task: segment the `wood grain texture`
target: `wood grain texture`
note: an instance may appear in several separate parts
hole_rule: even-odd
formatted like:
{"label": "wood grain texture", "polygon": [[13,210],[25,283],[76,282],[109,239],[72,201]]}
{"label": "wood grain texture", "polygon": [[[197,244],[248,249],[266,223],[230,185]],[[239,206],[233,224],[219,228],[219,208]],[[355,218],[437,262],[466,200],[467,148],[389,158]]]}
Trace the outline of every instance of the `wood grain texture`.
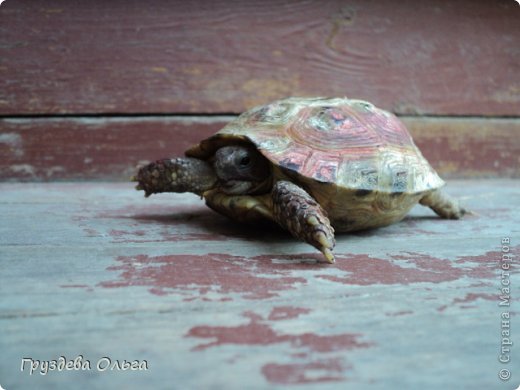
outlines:
{"label": "wood grain texture", "polygon": [[428,0],[391,2],[354,0],[298,1],[170,1],[88,1],[6,1],[0,10],[0,114],[52,113],[238,113],[252,106],[290,95],[315,96],[345,96],[369,100],[381,107],[402,114],[520,115],[520,7],[512,0],[487,1],[461,0],[434,2]]}
{"label": "wood grain texture", "polygon": [[199,138],[208,136],[219,130],[227,121],[217,118],[202,120],[196,117],[175,119],[153,118],[142,119],[121,118],[87,119],[48,119],[6,120],[0,121],[0,163],[0,177],[7,179],[35,180],[87,179],[128,180],[139,161],[159,159],[181,154]]}
{"label": "wood grain texture", "polygon": [[408,117],[402,119],[413,136],[416,143],[430,163],[445,177],[491,177],[495,176],[510,177],[520,177],[520,119],[447,118],[430,118]]}
{"label": "wood grain texture", "polygon": [[[189,146],[217,131],[233,118],[233,116],[205,118],[194,117],[97,118],[85,119],[0,119],[0,180],[46,181],[51,180],[126,180],[134,173],[136,164],[142,161],[182,155]],[[403,117],[404,121],[424,155],[444,178],[471,177],[520,177],[520,119],[436,118]]]}
{"label": "wood grain texture", "polygon": [[[448,191],[477,213],[459,221],[437,219],[431,210],[417,205],[405,220],[385,228],[337,236],[337,264],[330,266],[320,264],[313,248],[278,229],[262,225],[244,226],[212,212],[197,195],[167,194],[145,198],[127,183],[0,183],[0,295],[0,381],[5,390],[108,389],[223,389],[227,390],[260,389],[422,389],[500,389],[497,373],[503,366],[496,360],[501,308],[497,307],[500,265],[511,264],[510,285],[519,286],[520,278],[515,262],[520,254],[520,181],[503,179],[451,181]],[[21,371],[22,357],[48,361],[63,356],[69,361],[80,355],[93,364],[91,370],[41,372],[39,366],[31,376],[27,363]],[[148,371],[96,370],[97,361],[102,358],[148,361]],[[512,295],[512,313],[518,313],[517,295]],[[506,235],[512,244],[501,248],[500,239]],[[507,250],[514,260],[503,260]],[[512,314],[511,323],[516,324],[519,316]]]}

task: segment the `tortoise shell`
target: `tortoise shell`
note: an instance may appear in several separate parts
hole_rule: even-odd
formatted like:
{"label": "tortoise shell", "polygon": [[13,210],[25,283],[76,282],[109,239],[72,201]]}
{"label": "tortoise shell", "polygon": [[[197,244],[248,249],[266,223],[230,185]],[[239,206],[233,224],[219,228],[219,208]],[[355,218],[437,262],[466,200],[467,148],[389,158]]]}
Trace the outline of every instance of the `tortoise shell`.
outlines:
{"label": "tortoise shell", "polygon": [[445,184],[419,151],[406,128],[396,116],[365,101],[342,98],[289,98],[254,108],[242,114],[213,136],[199,143],[186,152],[189,157],[208,158],[220,147],[231,142],[254,144],[261,153],[290,177],[298,176],[316,182],[329,183],[346,190],[353,190],[359,193],[375,191],[388,194],[416,194],[437,189]]}

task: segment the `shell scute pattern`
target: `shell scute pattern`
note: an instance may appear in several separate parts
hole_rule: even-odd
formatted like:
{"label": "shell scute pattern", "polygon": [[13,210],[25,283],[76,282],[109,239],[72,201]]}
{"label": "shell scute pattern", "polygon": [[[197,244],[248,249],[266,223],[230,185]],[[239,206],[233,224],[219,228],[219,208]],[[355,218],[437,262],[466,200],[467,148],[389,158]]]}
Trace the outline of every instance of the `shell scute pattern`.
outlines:
{"label": "shell scute pattern", "polygon": [[332,183],[345,190],[363,190],[387,193],[417,193],[441,187],[444,183],[418,150],[404,125],[392,114],[363,101],[344,98],[289,98],[247,111],[220,131],[219,134],[249,139],[272,162],[283,169],[295,172],[302,176],[319,182]]}

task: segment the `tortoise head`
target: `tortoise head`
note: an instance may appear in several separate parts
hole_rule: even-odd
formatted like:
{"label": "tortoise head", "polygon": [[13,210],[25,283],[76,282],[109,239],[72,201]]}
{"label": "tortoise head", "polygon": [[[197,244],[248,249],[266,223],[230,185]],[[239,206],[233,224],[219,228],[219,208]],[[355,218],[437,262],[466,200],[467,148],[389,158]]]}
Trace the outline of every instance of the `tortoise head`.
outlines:
{"label": "tortoise head", "polygon": [[271,168],[270,164],[266,158],[252,146],[240,145],[222,146],[217,150],[213,158],[213,165],[222,191],[228,194],[256,194],[269,191],[271,173]]}

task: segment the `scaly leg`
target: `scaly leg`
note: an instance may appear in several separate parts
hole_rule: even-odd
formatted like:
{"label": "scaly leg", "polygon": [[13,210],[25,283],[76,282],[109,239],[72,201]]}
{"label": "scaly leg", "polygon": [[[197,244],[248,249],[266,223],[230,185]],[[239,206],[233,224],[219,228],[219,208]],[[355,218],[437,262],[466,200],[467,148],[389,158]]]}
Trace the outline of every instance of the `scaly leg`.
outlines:
{"label": "scaly leg", "polygon": [[426,195],[420,199],[420,204],[429,207],[442,218],[451,219],[459,219],[465,214],[470,212],[464,208],[460,206],[457,200],[453,199],[439,190],[436,190]]}
{"label": "scaly leg", "polygon": [[206,191],[214,187],[217,181],[217,177],[211,165],[204,161],[193,158],[175,158],[158,160],[140,168],[137,174],[131,179],[138,182],[136,189],[145,191],[146,198],[152,194],[166,192],[192,192],[201,196]]}
{"label": "scaly leg", "polygon": [[300,187],[288,181],[279,181],[274,186],[272,191],[273,209],[273,214],[274,218],[281,226],[285,228],[294,236],[306,242],[315,247],[322,252],[329,263],[334,263],[334,256],[332,252],[335,245],[334,232],[326,213],[316,201],[316,200]]}

